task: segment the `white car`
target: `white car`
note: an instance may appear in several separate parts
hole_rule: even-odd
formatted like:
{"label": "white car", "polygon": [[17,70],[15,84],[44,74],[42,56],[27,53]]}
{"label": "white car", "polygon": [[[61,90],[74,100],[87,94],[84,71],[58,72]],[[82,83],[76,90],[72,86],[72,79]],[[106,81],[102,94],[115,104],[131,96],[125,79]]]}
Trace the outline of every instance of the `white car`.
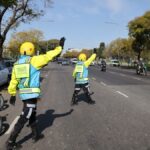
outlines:
{"label": "white car", "polygon": [[95,61],[91,61],[93,62],[89,65],[91,66],[95,66],[96,62],[95,64]]}
{"label": "white car", "polygon": [[5,84],[8,83],[9,79],[9,72],[8,67],[7,69],[3,61],[0,61],[0,86]]}
{"label": "white car", "polygon": [[78,59],[76,58],[72,58],[71,61],[72,64],[76,64],[78,61]]}
{"label": "white car", "polygon": [[111,65],[114,66],[118,66],[119,68],[120,64],[119,60],[113,59],[115,60],[111,60]]}

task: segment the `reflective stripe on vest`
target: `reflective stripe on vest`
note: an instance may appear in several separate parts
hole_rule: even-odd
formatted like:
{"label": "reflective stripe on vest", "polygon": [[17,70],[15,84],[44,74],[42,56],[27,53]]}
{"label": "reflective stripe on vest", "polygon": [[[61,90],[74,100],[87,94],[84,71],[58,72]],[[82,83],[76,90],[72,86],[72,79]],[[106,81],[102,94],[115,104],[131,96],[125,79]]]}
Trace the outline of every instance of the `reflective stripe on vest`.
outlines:
{"label": "reflective stripe on vest", "polygon": [[89,79],[87,78],[83,78],[81,79],[77,78],[77,81],[87,81]]}
{"label": "reflective stripe on vest", "polygon": [[20,94],[34,93],[40,93],[40,89],[38,88],[22,88],[24,89],[19,89]]}

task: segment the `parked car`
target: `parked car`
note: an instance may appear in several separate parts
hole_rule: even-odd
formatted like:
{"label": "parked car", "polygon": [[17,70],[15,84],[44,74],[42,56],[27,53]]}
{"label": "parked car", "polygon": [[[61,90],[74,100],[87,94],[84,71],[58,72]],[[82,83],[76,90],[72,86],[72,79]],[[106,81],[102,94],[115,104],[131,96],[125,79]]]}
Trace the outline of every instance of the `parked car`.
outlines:
{"label": "parked car", "polygon": [[57,62],[58,64],[62,64],[63,58],[57,58]]}
{"label": "parked car", "polygon": [[119,68],[120,64],[119,60],[113,59],[115,60],[111,60],[111,65],[114,66],[118,66]]}
{"label": "parked car", "polygon": [[9,79],[9,71],[4,62],[5,61],[0,61],[0,86],[5,84],[8,83]]}
{"label": "parked car", "polygon": [[63,59],[62,61],[62,65],[69,65],[70,63],[71,62],[67,59]]}
{"label": "parked car", "polygon": [[9,80],[11,77],[13,65],[15,62],[15,60],[11,59],[5,59],[3,60],[6,67],[8,68],[9,72]]}
{"label": "parked car", "polygon": [[76,64],[78,61],[78,59],[76,58],[72,58],[71,61],[72,64]]}

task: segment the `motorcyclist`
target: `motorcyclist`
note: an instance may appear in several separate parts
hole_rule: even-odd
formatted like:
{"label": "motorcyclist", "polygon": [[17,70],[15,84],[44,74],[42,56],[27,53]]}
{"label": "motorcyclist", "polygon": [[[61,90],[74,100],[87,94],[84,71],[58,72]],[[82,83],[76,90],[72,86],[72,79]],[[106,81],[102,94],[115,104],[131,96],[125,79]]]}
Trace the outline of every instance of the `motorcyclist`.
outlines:
{"label": "motorcyclist", "polygon": [[100,68],[101,66],[101,71],[106,71],[106,63],[104,59],[102,59],[101,61]]}
{"label": "motorcyclist", "polygon": [[102,65],[106,65],[106,63],[104,59],[102,59],[101,63]]}
{"label": "motorcyclist", "polygon": [[19,89],[19,96],[24,106],[23,105],[23,110],[20,116],[20,117],[15,125],[14,129],[7,141],[6,144],[6,149],[9,150],[20,149],[20,145],[16,143],[16,139],[21,131],[25,124],[29,121],[29,125],[31,128],[32,134],[32,138],[34,142],[38,141],[39,139],[44,137],[44,135],[40,135],[37,128],[36,117],[36,112],[37,102],[41,94],[40,87],[40,70],[51,61],[52,61],[54,57],[58,56],[62,51],[64,45],[65,39],[64,37],[60,39],[59,46],[58,46],[53,50],[47,51],[47,53],[42,55],[34,56],[35,52],[34,44],[30,42],[25,42],[21,45],[20,49],[20,53],[21,55],[17,62],[15,63],[13,68],[11,80],[8,89],[8,93],[11,95],[10,100],[10,104],[15,105],[16,98],[17,88]]}
{"label": "motorcyclist", "polygon": [[147,74],[147,68],[145,64],[142,59],[140,59],[137,64],[137,71],[140,75],[140,73],[145,73],[146,76]]}
{"label": "motorcyclist", "polygon": [[75,80],[75,87],[72,99],[71,104],[72,105],[78,104],[78,94],[82,88],[85,94],[86,98],[86,99],[89,104],[94,104],[95,102],[95,101],[91,99],[89,88],[88,70],[88,68],[93,61],[95,60],[96,56],[96,48],[94,48],[94,51],[90,58],[86,60],[86,55],[83,53],[80,54],[78,58],[78,62],[76,64],[75,68],[73,72],[73,76]]}

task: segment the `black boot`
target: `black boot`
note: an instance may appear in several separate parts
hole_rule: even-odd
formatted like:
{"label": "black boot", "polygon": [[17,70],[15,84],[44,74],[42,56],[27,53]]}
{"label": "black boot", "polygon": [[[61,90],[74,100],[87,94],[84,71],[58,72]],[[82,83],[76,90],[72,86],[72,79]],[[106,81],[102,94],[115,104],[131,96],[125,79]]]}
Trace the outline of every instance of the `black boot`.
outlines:
{"label": "black boot", "polygon": [[37,127],[36,123],[32,124],[34,125],[31,125],[32,134],[32,138],[33,142],[34,143],[43,138],[44,138],[44,135],[39,133]]}
{"label": "black boot", "polygon": [[96,102],[94,100],[90,99],[89,101],[88,99],[88,104],[95,104]]}
{"label": "black boot", "polygon": [[72,98],[71,105],[78,105],[77,97],[78,96],[74,93]]}
{"label": "black boot", "polygon": [[21,144],[20,146],[17,142],[16,144],[16,139],[24,126],[24,125],[27,121],[27,119],[23,116],[21,116],[18,120],[18,121],[15,126],[13,131],[10,136],[7,142],[6,143],[6,149],[9,150],[17,150],[21,148]]}
{"label": "black boot", "polygon": [[15,142],[9,141],[7,141],[6,144],[6,150],[19,150],[23,147],[21,145]]}
{"label": "black boot", "polygon": [[94,99],[93,101],[89,93],[86,93],[87,101],[88,104],[95,104],[95,103]]}

